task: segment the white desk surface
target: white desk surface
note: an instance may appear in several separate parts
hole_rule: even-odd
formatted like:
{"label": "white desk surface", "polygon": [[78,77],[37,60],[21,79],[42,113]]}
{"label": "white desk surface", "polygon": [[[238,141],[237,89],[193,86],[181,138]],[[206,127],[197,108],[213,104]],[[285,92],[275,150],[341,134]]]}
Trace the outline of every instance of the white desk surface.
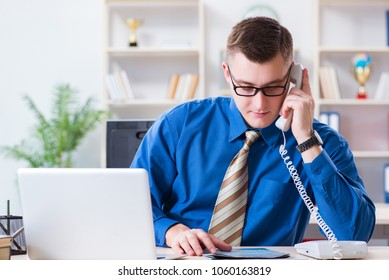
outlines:
{"label": "white desk surface", "polygon": [[[363,260],[389,260],[389,246],[368,246],[368,256]],[[288,246],[272,246],[268,247],[260,247],[265,248],[273,250],[290,254],[290,257],[284,260],[314,260],[316,259],[301,255],[296,253],[294,247]],[[170,255],[175,257],[177,256],[171,248],[157,247],[157,255],[165,255],[169,256]],[[203,256],[199,257],[195,256],[186,256],[179,259],[186,260],[206,260],[204,259],[210,260],[210,258]],[[27,260],[29,259],[27,255],[17,255],[11,257],[11,260]]]}
{"label": "white desk surface", "polygon": [[[389,246],[368,246],[368,256],[363,260],[389,260]],[[290,254],[290,258],[285,258],[285,260],[291,260],[289,259],[298,260],[316,260],[310,257],[298,254],[292,246],[271,246],[269,247],[260,247],[265,248],[281,252]],[[173,250],[169,248],[157,247],[157,253],[163,255],[169,255],[174,254]],[[208,257],[187,256],[180,259],[186,260],[209,259]]]}

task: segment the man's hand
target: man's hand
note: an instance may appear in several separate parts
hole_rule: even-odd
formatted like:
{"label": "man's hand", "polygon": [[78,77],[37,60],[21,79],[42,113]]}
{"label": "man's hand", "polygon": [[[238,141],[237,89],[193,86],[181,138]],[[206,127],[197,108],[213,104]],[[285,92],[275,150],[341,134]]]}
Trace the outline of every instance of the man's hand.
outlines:
{"label": "man's hand", "polygon": [[177,224],[168,229],[165,238],[165,243],[174,250],[177,254],[186,254],[192,256],[201,256],[203,253],[203,248],[207,249],[211,253],[215,253],[217,249],[224,251],[229,251],[233,248],[230,245],[208,233],[201,229],[191,229],[186,226],[182,224]]}
{"label": "man's hand", "polygon": [[308,69],[305,68],[303,71],[302,89],[292,88],[289,93],[286,97],[280,112],[284,117],[286,112],[290,113],[293,108],[293,119],[291,128],[294,135],[296,139],[299,144],[311,137],[310,133],[311,133],[313,125],[314,109],[315,106],[310,87],[309,80]]}
{"label": "man's hand", "polygon": [[[293,109],[292,131],[296,140],[299,145],[311,137],[311,132],[313,128],[314,106],[315,106],[310,87],[309,80],[308,69],[304,68],[303,72],[302,89],[292,88],[290,92],[286,97],[283,106],[281,110]],[[322,146],[315,146],[310,149],[302,153],[303,162],[307,163],[312,162],[322,151]]]}

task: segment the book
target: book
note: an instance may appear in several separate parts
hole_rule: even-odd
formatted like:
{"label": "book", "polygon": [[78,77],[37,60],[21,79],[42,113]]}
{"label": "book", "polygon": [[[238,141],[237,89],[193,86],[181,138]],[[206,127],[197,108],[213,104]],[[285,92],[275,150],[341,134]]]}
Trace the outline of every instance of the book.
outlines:
{"label": "book", "polygon": [[375,95],[374,94],[374,99],[380,100],[385,99],[389,99],[389,72],[383,72],[380,77]]}
{"label": "book", "polygon": [[320,67],[319,72],[319,77],[321,97],[324,99],[331,99],[331,95],[329,87],[328,80],[327,71],[325,67]]}
{"label": "book", "polygon": [[339,113],[334,112],[330,112],[332,113],[329,113],[329,126],[331,127],[338,132],[339,132],[340,126],[340,118]]}
{"label": "book", "polygon": [[389,164],[386,164],[384,167],[384,193],[385,203],[389,203]]}
{"label": "book", "polygon": [[189,88],[190,84],[191,74],[189,73],[184,73],[186,74],[181,74],[178,82],[175,97],[175,99],[180,101],[184,100],[186,93],[185,93]]}
{"label": "book", "polygon": [[332,128],[338,132],[339,132],[340,126],[340,116],[338,112],[320,112],[319,119],[320,122],[328,125]]}
{"label": "book", "polygon": [[126,94],[129,100],[130,99],[135,99],[135,96],[129,81],[129,79],[127,74],[124,70],[120,70],[120,75],[122,79],[123,84],[125,89]]}
{"label": "book", "polygon": [[9,260],[11,255],[11,245],[12,237],[7,235],[0,235],[0,260]]}
{"label": "book", "polygon": [[117,70],[115,70],[113,74],[117,89],[119,93],[120,99],[121,101],[125,101],[129,99],[127,93],[124,83],[122,79],[122,77],[121,72],[120,72]]}
{"label": "book", "polygon": [[135,97],[134,93],[133,91],[128,77],[127,72],[122,69],[118,63],[114,63],[112,67],[112,72],[108,74],[114,77],[112,83],[113,83],[113,87],[116,91],[114,94],[116,98],[116,100],[124,101],[125,100],[134,99]]}
{"label": "book", "polygon": [[118,101],[120,101],[120,97],[119,93],[117,89],[115,80],[112,74],[108,74],[106,77],[106,86],[110,99],[115,102]]}
{"label": "book", "polygon": [[338,81],[337,74],[334,68],[332,67],[320,67],[319,72],[319,80],[321,89],[322,97],[322,98],[327,99],[339,99],[341,98],[340,89]]}
{"label": "book", "polygon": [[167,99],[174,99],[176,95],[177,88],[178,82],[179,84],[180,75],[175,73],[176,74],[172,74],[170,78],[168,91],[167,94]]}
{"label": "book", "polygon": [[182,96],[181,97],[181,101],[189,100],[194,98],[199,80],[199,75],[197,74],[188,74],[188,76],[184,78],[186,78],[185,84]]}
{"label": "book", "polygon": [[187,95],[186,99],[194,99],[198,85],[199,81],[199,74],[193,74],[192,77],[190,85],[188,94]]}
{"label": "book", "polygon": [[388,48],[389,46],[389,10],[386,10],[386,27],[387,43]]}
{"label": "book", "polygon": [[326,112],[320,112],[319,117],[319,121],[322,123],[329,125],[329,114]]}

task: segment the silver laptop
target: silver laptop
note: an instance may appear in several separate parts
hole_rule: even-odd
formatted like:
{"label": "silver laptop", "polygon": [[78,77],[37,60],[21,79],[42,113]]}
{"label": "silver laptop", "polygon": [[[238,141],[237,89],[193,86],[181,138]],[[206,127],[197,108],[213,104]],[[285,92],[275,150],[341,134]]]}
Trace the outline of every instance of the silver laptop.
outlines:
{"label": "silver laptop", "polygon": [[148,176],[147,172],[142,169],[105,169],[73,168],[69,169],[53,168],[23,168],[18,170],[18,174],[28,255],[30,259],[68,259],[72,260],[83,259],[135,259],[139,260],[150,259],[156,259],[156,253]]}

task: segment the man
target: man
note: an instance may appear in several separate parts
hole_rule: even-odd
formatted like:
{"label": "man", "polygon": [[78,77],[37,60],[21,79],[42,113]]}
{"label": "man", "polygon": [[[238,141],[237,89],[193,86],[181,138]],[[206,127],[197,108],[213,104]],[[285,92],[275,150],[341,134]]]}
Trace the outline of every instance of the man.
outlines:
{"label": "man", "polygon": [[[285,147],[309,195],[317,206],[323,218],[339,240],[369,240],[375,224],[375,207],[365,191],[363,182],[359,176],[351,152],[345,139],[331,128],[314,120],[314,101],[310,90],[308,70],[303,70],[302,89],[292,88],[288,94],[291,70],[294,64],[292,37],[288,30],[272,19],[264,17],[244,19],[233,28],[228,38],[226,60],[222,65],[225,77],[231,88],[233,98],[219,97],[185,103],[162,115],[154,124],[145,137],[131,167],[145,168],[149,173],[151,188],[156,243],[160,246],[168,245],[178,253],[186,253],[190,255],[202,255],[204,248],[214,253],[216,249],[231,250],[231,245],[272,246],[278,245],[290,246],[302,240],[310,215],[295,186],[284,161],[279,154],[279,146],[284,143],[282,132],[274,125],[280,114],[286,118],[293,110],[291,129],[285,133],[286,141]],[[254,131],[256,135],[245,149],[246,157],[248,150],[248,174],[238,178],[246,187],[241,196],[239,219],[235,224],[220,223],[219,229],[223,234],[215,233],[214,222],[218,206],[219,195],[226,171],[246,140],[245,131]],[[238,225],[244,226],[227,238],[225,232]],[[317,133],[321,136],[322,142],[318,140]]]}

